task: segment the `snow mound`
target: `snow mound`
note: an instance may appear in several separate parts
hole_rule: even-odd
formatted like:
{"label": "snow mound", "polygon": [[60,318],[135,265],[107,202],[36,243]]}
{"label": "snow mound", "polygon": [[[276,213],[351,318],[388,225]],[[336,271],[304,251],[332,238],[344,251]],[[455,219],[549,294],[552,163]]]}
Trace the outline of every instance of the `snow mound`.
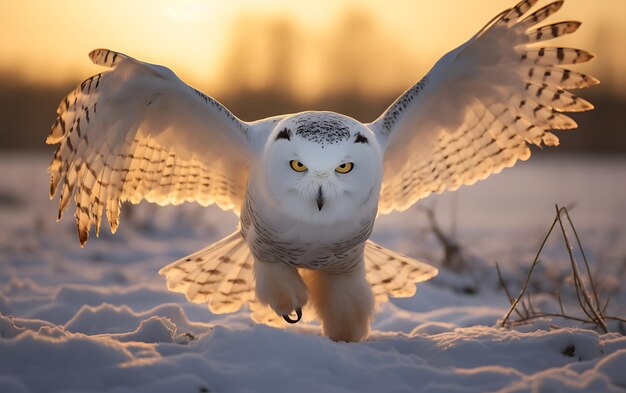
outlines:
{"label": "snow mound", "polygon": [[[54,223],[54,205],[47,200],[46,157],[0,157],[2,189],[20,202],[0,206],[0,340],[0,393],[85,392],[303,392],[622,392],[626,387],[626,338],[620,333],[601,334],[575,321],[540,320],[513,330],[499,328],[497,323],[510,305],[494,274],[494,261],[499,261],[505,281],[516,294],[551,217],[554,201],[566,206],[576,194],[576,223],[591,260],[597,261],[592,270],[603,274],[602,290],[613,295],[608,311],[623,317],[626,298],[620,267],[626,255],[626,225],[616,211],[626,211],[625,182],[613,181],[626,173],[626,160],[602,162],[571,160],[559,165],[535,160],[509,170],[507,174],[457,192],[460,229],[458,236],[473,256],[471,269],[460,274],[441,269],[440,277],[418,286],[416,296],[383,304],[377,309],[369,339],[360,343],[336,343],[319,334],[319,326],[305,323],[281,330],[254,324],[245,309],[233,314],[212,315],[206,306],[186,302],[183,296],[168,292],[158,270],[167,263],[205,246],[232,231],[234,220],[231,214],[191,205],[161,208],[149,205],[123,206],[134,213],[123,217],[119,233],[92,239],[84,250],[79,248],[72,220]],[[425,221],[417,209],[379,218],[373,239],[408,255],[439,261],[440,248],[424,230]],[[576,294],[567,288],[569,261],[558,242],[549,242],[532,286],[536,306],[555,311],[554,289],[558,287],[569,310],[576,305]],[[613,331],[624,333],[624,325],[612,320]],[[437,197],[441,207],[447,207],[445,196]],[[529,178],[542,184],[528,189]]]}
{"label": "snow mound", "polygon": [[176,340],[176,324],[166,318],[153,316],[142,321],[134,331],[128,333],[88,336],[81,333],[66,333],[55,337],[40,332],[24,331],[11,340],[0,340],[0,369],[4,378],[12,377],[14,384],[24,383],[26,391],[132,391],[168,392],[174,386],[192,386],[196,392],[202,387],[214,391],[244,392],[253,391],[281,392],[292,391],[295,385],[303,392],[333,391],[390,392],[413,391],[435,392],[454,391],[527,391],[541,388],[550,391],[618,391],[624,384],[622,373],[626,352],[626,339],[619,339],[612,354],[602,358],[602,349],[605,337],[583,329],[566,329],[549,332],[522,333],[485,327],[457,328],[453,331],[430,335],[422,333],[415,335],[376,333],[368,341],[358,344],[335,343],[322,336],[305,334],[258,325],[241,329],[232,329],[216,326],[197,336],[185,336],[186,340]]}
{"label": "snow mound", "polygon": [[208,325],[199,323],[191,323],[187,318],[183,310],[179,305],[173,304],[165,304],[139,313],[135,312],[129,307],[125,305],[119,307],[104,303],[96,307],[84,305],[77,312],[63,327],[68,331],[89,334],[97,334],[120,333],[131,331],[139,324],[145,322],[150,319],[157,318],[161,320],[169,320],[173,327],[177,327],[187,332],[194,333],[205,330]]}

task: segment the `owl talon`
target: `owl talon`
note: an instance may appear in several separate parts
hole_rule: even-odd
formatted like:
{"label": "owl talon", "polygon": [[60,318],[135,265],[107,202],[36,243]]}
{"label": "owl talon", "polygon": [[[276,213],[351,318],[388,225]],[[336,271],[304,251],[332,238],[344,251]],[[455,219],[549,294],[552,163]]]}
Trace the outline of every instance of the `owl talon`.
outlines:
{"label": "owl talon", "polygon": [[290,318],[290,314],[283,315],[284,320],[289,323],[292,324],[294,324],[300,321],[302,317],[302,309],[299,307],[297,307],[294,311],[296,312],[297,318],[296,320]]}

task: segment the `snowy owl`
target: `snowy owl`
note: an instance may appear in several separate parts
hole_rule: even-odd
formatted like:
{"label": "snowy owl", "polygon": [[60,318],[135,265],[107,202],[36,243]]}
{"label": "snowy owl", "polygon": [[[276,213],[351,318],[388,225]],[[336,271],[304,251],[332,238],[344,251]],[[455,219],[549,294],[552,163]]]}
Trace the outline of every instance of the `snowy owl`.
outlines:
{"label": "snowy owl", "polygon": [[560,140],[548,130],[572,129],[578,125],[562,113],[591,110],[592,104],[566,91],[598,84],[595,78],[560,67],[589,61],[593,56],[584,50],[533,45],[576,31],[581,23],[570,21],[535,27],[562,7],[559,0],[525,16],[537,0],[525,0],[498,15],[469,40],[440,59],[422,80],[407,90],[374,121],[366,124],[339,113],[310,111],[279,116],[253,122],[243,122],[213,98],[185,84],[168,68],[139,61],[120,52],[98,49],[88,54],[94,63],[111,69],[86,80],[62,101],[46,143],[59,145],[49,169],[51,199],[61,183],[59,219],[73,196],[80,244],[84,246],[93,224],[97,236],[105,212],[112,232],[118,228],[121,203],[145,200],[162,205],[196,202],[204,206],[214,204],[239,216],[239,225],[233,234],[161,269],[170,290],[183,293],[190,302],[205,303],[215,313],[233,312],[248,304],[254,320],[273,325],[298,322],[303,315],[320,319],[323,333],[337,341],[358,341],[367,337],[375,304],[390,296],[405,297],[415,294],[415,283],[434,277],[438,269],[368,241],[377,215],[406,209],[427,195],[470,185],[530,157],[529,144],[555,146]]}

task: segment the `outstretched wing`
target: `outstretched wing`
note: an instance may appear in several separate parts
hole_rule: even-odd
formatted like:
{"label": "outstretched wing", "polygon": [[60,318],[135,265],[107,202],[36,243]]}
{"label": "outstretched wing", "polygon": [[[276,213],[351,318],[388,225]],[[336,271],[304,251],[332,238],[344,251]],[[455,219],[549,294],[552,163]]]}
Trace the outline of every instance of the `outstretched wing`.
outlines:
{"label": "outstretched wing", "polygon": [[57,111],[58,116],[47,139],[48,144],[60,144],[49,168],[51,178],[50,195],[51,199],[61,183],[59,220],[73,196],[76,207],[76,218],[81,246],[87,241],[91,226],[95,224],[98,235],[105,210],[112,232],[116,231],[119,221],[121,203],[125,201],[137,203],[143,199],[162,205],[194,201],[204,205],[215,203],[223,209],[233,209],[237,212],[242,203],[246,184],[252,133],[258,132],[259,126],[242,122],[214,99],[182,82],[172,71],[164,67],[141,62],[121,53],[99,49],[88,54],[95,64],[106,66],[113,69],[87,79],[62,101]]}
{"label": "outstretched wing", "polygon": [[593,105],[565,90],[583,88],[599,83],[594,78],[559,66],[589,61],[593,56],[585,51],[569,48],[533,46],[538,43],[576,31],[581,23],[571,21],[556,23],[536,28],[532,28],[557,11],[564,1],[556,1],[524,17],[537,0],[525,0],[496,17],[467,42],[444,56],[423,79],[400,96],[370,127],[386,150],[384,158],[384,172],[379,207],[381,213],[406,209],[418,200],[434,192],[438,193],[474,183],[515,164],[517,160],[527,160],[530,155],[529,144],[553,146],[558,145],[559,139],[549,131],[575,128],[578,124],[562,113],[591,110]]}

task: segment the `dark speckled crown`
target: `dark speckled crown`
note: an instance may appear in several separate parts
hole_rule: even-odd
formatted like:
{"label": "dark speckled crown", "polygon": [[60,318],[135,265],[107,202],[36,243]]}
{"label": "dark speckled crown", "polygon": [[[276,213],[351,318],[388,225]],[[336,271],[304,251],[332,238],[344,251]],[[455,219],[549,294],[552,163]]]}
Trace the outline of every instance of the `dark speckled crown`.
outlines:
{"label": "dark speckled crown", "polygon": [[303,139],[320,144],[333,144],[341,142],[350,138],[350,125],[348,119],[343,116],[329,112],[308,112],[298,115],[294,120],[296,129],[295,134]]}

